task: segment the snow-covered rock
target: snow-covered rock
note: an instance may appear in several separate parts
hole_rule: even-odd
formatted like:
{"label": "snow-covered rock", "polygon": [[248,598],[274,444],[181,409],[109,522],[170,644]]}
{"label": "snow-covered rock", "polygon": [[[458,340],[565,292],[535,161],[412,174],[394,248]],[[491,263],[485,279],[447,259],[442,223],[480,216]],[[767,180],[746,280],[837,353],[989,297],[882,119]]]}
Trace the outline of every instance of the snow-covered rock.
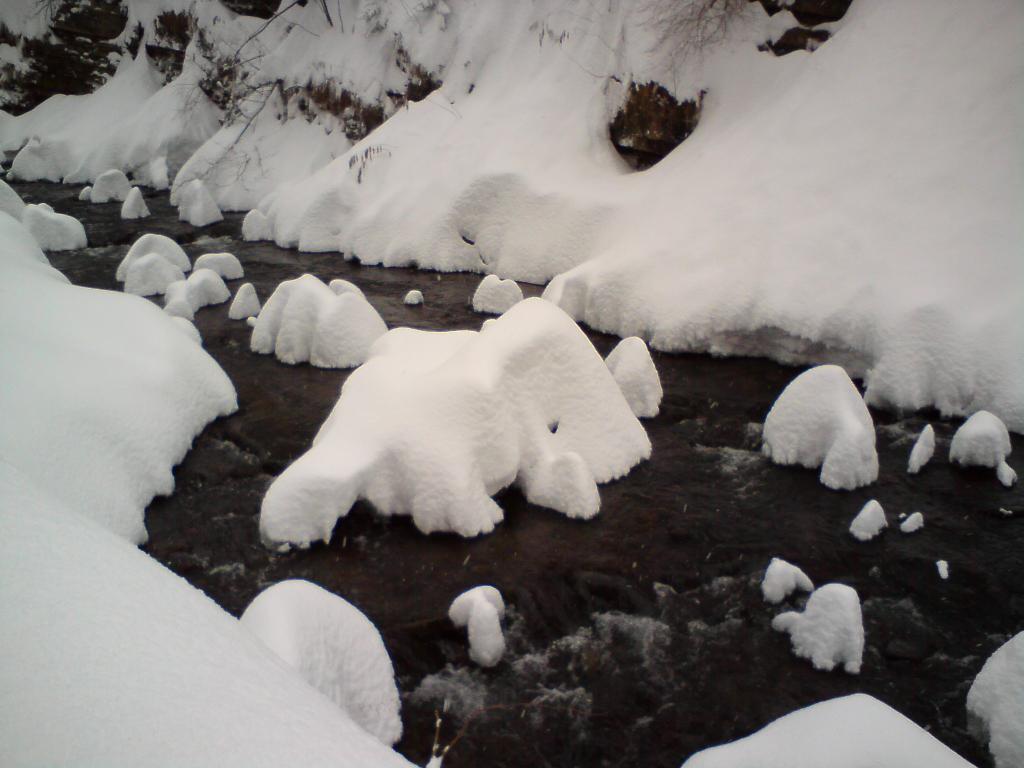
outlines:
{"label": "snow-covered rock", "polygon": [[202,345],[202,337],[200,332],[193,322],[184,317],[178,316],[172,316],[172,320],[181,331],[187,336],[198,344]]}
{"label": "snow-covered rock", "polygon": [[1020,632],[1003,645],[988,658],[972,684],[967,696],[966,705],[970,730],[980,740],[987,743],[997,768],[1018,768],[1024,764],[1024,632]]}
{"label": "snow-covered rock", "polygon": [[219,304],[228,300],[232,295],[220,275],[212,269],[196,267],[186,280],[187,298],[194,312],[206,306]]}
{"label": "snow-covered rock", "polygon": [[98,175],[93,183],[89,199],[93,203],[105,203],[113,201],[122,202],[127,199],[132,187],[125,173],[118,169],[109,169]]}
{"label": "snow-covered rock", "polygon": [[86,185],[80,192],[77,199],[84,202],[91,202],[91,194],[92,188],[90,185]]}
{"label": "snow-covered rock", "polygon": [[233,320],[243,320],[258,315],[260,311],[260,303],[255,289],[252,283],[244,283],[239,287],[229,308],[228,317]]}
{"label": "snow-covered rock", "polygon": [[272,239],[272,231],[266,216],[258,209],[254,208],[247,213],[243,220],[242,229],[242,236],[245,241],[255,241],[268,240]]}
{"label": "snow-covered rock", "polygon": [[164,312],[174,317],[179,317],[193,323],[195,311],[190,300],[187,282],[183,279],[167,286],[164,298]]}
{"label": "snow-covered rock", "polygon": [[640,337],[632,336],[619,342],[606,359],[606,363],[635,415],[640,418],[654,418],[658,413],[663,393],[658,373],[646,344]]}
{"label": "snow-covered rock", "polygon": [[477,312],[500,315],[517,303],[523,300],[523,293],[519,286],[513,279],[501,279],[496,275],[492,274],[486,276],[476,289],[472,298],[472,309]]}
{"label": "snow-covered rock", "polygon": [[121,218],[127,220],[133,220],[150,217],[150,212],[138,187],[132,187],[124,201],[121,208]]}
{"label": "snow-covered rock", "polygon": [[179,220],[198,227],[206,226],[223,220],[223,216],[215,201],[201,180],[196,179],[182,186],[178,195],[177,202],[179,210]]}
{"label": "snow-covered rock", "polygon": [[262,591],[250,604],[240,618],[240,622],[311,685],[340,707],[357,724],[386,745],[393,745],[401,736],[400,702],[392,663],[379,632],[372,622],[357,608],[345,600],[305,580],[294,579],[280,582]]}
{"label": "snow-covered rock", "polygon": [[73,217],[55,212],[46,204],[30,204],[25,206],[22,216],[22,222],[44,251],[57,251],[79,249],[87,246],[87,237],[83,224]]}
{"label": "snow-covered rock", "polygon": [[366,358],[374,341],[387,331],[385,323],[361,293],[347,291],[339,295],[314,276],[308,274],[280,284],[263,306],[254,326],[250,344],[252,351],[263,354],[275,354],[280,361],[290,364],[309,362],[316,367],[347,368],[361,365]]}
{"label": "snow-covered rock", "polygon": [[421,291],[413,289],[406,293],[403,299],[403,304],[410,306],[415,306],[422,305],[425,300]]}
{"label": "snow-covered rock", "polygon": [[809,598],[803,613],[791,611],[777,615],[772,622],[773,630],[789,632],[794,652],[799,657],[809,659],[816,669],[830,671],[839,663],[847,673],[856,674],[860,672],[864,647],[864,633],[859,595],[855,590],[847,585],[832,583],[816,589]]}
{"label": "snow-covered rock", "polygon": [[1012,448],[1007,428],[998,417],[987,411],[978,411],[965,421],[955,433],[950,446],[949,460],[963,466],[983,466],[996,468],[997,476],[1002,484],[1010,488],[1017,480],[1016,472],[1006,463],[1006,457],[1010,455]]}
{"label": "snow-covered rock", "polygon": [[244,275],[243,267],[237,257],[230,253],[209,253],[201,255],[197,258],[194,265],[194,269],[207,268],[213,270],[225,280],[241,279]]}
{"label": "snow-covered rock", "polygon": [[353,293],[360,297],[365,297],[361,289],[353,283],[347,280],[336,278],[329,282],[328,287],[337,295],[342,295],[346,293]]}
{"label": "snow-covered rock", "polygon": [[134,168],[134,177],[138,184],[151,187],[156,190],[166,190],[170,187],[167,157],[163,155],[159,155],[144,163]]}
{"label": "snow-covered rock", "polygon": [[917,474],[930,460],[934,454],[935,446],[935,435],[933,427],[928,423],[922,431],[915,442],[909,458],[907,472],[911,474]]}
{"label": "snow-covered rock", "polygon": [[803,372],[787,386],[768,412],[763,429],[763,452],[777,464],[798,464],[808,468],[821,467],[820,481],[829,488],[849,490],[874,482],[879,474],[873,420],[859,392],[844,370],[837,365],[821,365]]}
{"label": "snow-covered rock", "polygon": [[470,658],[482,667],[493,667],[501,660],[505,650],[505,642],[501,622],[505,614],[505,604],[500,592],[492,586],[477,586],[459,595],[450,605],[448,613],[450,619],[456,627],[467,628]]}
{"label": "snow-covered rock", "polygon": [[799,590],[810,592],[814,590],[813,582],[806,575],[802,569],[782,559],[773,557],[766,570],[761,585],[762,595],[767,602],[775,604],[780,603],[794,591]]}
{"label": "snow-covered rock", "polygon": [[936,568],[940,578],[943,580],[948,580],[949,576],[949,566],[948,561],[944,560],[937,560],[936,563]]}
{"label": "snow-covered rock", "polygon": [[824,701],[796,711],[774,721],[750,736],[733,742],[701,751],[689,758],[682,768],[971,768],[971,764],[964,760],[929,733],[889,706],[866,694],[852,695]]}
{"label": "snow-covered rock", "polygon": [[184,273],[158,253],[148,253],[132,262],[127,271],[126,277],[123,288],[124,292],[141,296],[147,296],[164,294],[171,283],[185,279]]}
{"label": "snow-covered rock", "polygon": [[848,531],[859,541],[869,541],[881,533],[888,525],[884,510],[877,500],[872,499],[866,503],[852,521]]}
{"label": "snow-covered rock", "polygon": [[915,532],[923,528],[924,526],[924,518],[922,512],[913,512],[901,521],[899,527],[901,532],[907,534]]}
{"label": "snow-covered rock", "polygon": [[0,179],[0,212],[6,213],[13,218],[20,221],[22,217],[25,205],[19,194],[5,182]]}
{"label": "snow-covered rock", "polygon": [[[596,484],[620,477],[650,454],[650,443],[603,361],[579,327],[556,306],[537,298],[522,302],[479,331],[425,332],[403,327],[389,332],[375,343],[367,361],[347,378],[339,400],[309,450],[274,481],[262,503],[260,526],[265,542],[304,545],[329,538],[338,518],[346,515],[357,499],[367,499],[382,515],[409,514],[421,532],[453,531],[467,537],[491,531],[504,515],[491,496],[515,481],[529,501],[582,519],[596,515],[600,502]],[[270,302],[257,320],[256,335]]]}
{"label": "snow-covered rock", "polygon": [[135,241],[117,268],[115,278],[121,282],[125,281],[128,269],[135,260],[149,253],[157,253],[184,273],[188,273],[192,267],[191,263],[183,249],[173,240],[165,235],[150,233],[142,236]]}
{"label": "snow-covered rock", "polygon": [[12,162],[8,177],[15,180],[61,182],[68,164],[69,151],[66,145],[60,142],[47,141],[43,142],[36,138],[32,138],[20,149]]}

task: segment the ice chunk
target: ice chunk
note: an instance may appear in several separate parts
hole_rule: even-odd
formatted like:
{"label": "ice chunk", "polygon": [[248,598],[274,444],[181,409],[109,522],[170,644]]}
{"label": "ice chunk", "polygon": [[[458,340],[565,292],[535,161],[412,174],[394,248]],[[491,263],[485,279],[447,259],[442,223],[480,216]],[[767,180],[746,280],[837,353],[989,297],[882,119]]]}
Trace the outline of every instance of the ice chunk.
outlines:
{"label": "ice chunk", "polygon": [[606,363],[635,415],[640,418],[649,418],[657,416],[663,393],[658,373],[646,344],[641,338],[634,336],[620,341],[606,359]]}
{"label": "ice chunk", "polygon": [[996,468],[998,478],[1003,485],[1010,487],[1016,482],[1017,477],[1015,472],[1006,461],[1012,450],[1008,431],[1004,423],[992,413],[983,410],[975,413],[956,431],[950,446],[950,461],[965,466],[983,466]]}
{"label": "ice chunk", "polygon": [[126,200],[132,188],[127,176],[120,169],[110,169],[98,175],[93,183],[90,198],[91,203],[105,203],[113,201],[122,202]]}
{"label": "ice chunk", "polygon": [[138,187],[132,187],[124,201],[121,210],[121,218],[127,220],[134,220],[148,217],[150,212],[143,198],[141,191]]}
{"label": "ice chunk", "polygon": [[164,294],[171,283],[185,279],[184,275],[180,269],[169,262],[158,253],[149,253],[133,261],[128,269],[124,285],[124,292],[142,296]]}
{"label": "ice chunk", "polygon": [[198,257],[194,265],[194,269],[205,268],[211,269],[218,274],[225,280],[241,279],[244,275],[244,271],[240,262],[232,253],[207,253]]}
{"label": "ice chunk", "polygon": [[860,541],[868,541],[879,535],[888,524],[883,508],[877,500],[872,499],[866,503],[855,517],[849,528],[850,534]]}
{"label": "ice chunk", "polygon": [[392,663],[379,632],[372,622],[357,608],[345,600],[305,580],[295,579],[280,582],[262,591],[250,604],[239,621],[311,685],[344,710],[353,721],[386,745],[393,745],[401,736],[400,703]]}
{"label": "ice chunk", "polygon": [[150,233],[142,236],[135,241],[117,268],[115,279],[122,282],[126,279],[128,268],[134,260],[150,253],[157,253],[184,273],[188,273],[192,267],[190,261],[182,248],[173,240],[165,235]]}
{"label": "ice chunk", "polygon": [[54,212],[47,204],[30,204],[25,206],[22,216],[22,222],[44,251],[57,251],[79,249],[87,246],[86,232],[81,222],[70,216]]}
{"label": "ice chunk", "polygon": [[467,627],[470,658],[482,667],[494,667],[501,659],[505,650],[505,641],[500,622],[505,616],[505,605],[500,592],[492,586],[477,586],[459,595],[451,604],[448,613],[450,619],[457,628]]}
{"label": "ice chunk", "polygon": [[472,307],[474,311],[483,313],[502,314],[517,303],[523,300],[523,295],[521,289],[515,281],[510,279],[506,280],[501,279],[496,275],[491,274],[486,276],[479,285],[474,293],[472,300]]}
{"label": "ice chunk", "polygon": [[0,179],[0,211],[9,215],[13,218],[20,221],[22,217],[25,205],[19,194],[5,182]]}
{"label": "ice chunk", "polygon": [[244,241],[255,241],[268,240],[272,239],[272,233],[269,221],[265,215],[258,209],[252,209],[246,215],[243,220],[242,229],[242,236]]}
{"label": "ice chunk", "polygon": [[1024,765],[1024,632],[1020,632],[1003,645],[988,658],[972,684],[967,696],[968,726],[977,739],[987,743],[997,768],[1018,768]]}
{"label": "ice chunk", "polygon": [[422,292],[414,289],[407,292],[404,297],[403,302],[405,305],[414,306],[422,305],[424,300]]}
{"label": "ice chunk", "polygon": [[179,211],[179,220],[186,222],[194,226],[200,227],[224,220],[219,208],[202,181],[198,179],[194,179],[181,187],[177,199]]}
{"label": "ice chunk", "polygon": [[775,604],[779,603],[797,589],[809,592],[815,590],[812,582],[800,568],[784,560],[773,557],[766,570],[762,581],[761,588],[764,599],[769,602]]}
{"label": "ice chunk", "polygon": [[223,303],[229,299],[231,295],[222,278],[213,270],[206,268],[196,268],[186,280],[187,298],[194,312],[206,306]]}
{"label": "ice chunk", "polygon": [[907,534],[915,532],[924,527],[924,518],[922,512],[914,512],[900,522],[900,531]]}
{"label": "ice chunk", "polygon": [[772,622],[773,629],[790,633],[794,653],[798,656],[809,659],[816,669],[830,671],[838,664],[842,664],[845,671],[857,675],[860,671],[864,647],[864,634],[859,596],[853,588],[842,584],[831,583],[816,589],[809,598],[803,613],[787,612],[776,616]]}
{"label": "ice chunk", "polygon": [[937,560],[936,563],[937,572],[942,580],[948,580],[949,576],[949,566],[947,560]]}
{"label": "ice chunk", "polygon": [[788,385],[773,405],[766,418],[763,431],[763,452],[778,464],[798,464],[810,468],[821,466],[820,481],[829,488],[849,490],[874,482],[878,475],[878,459],[875,447],[875,434],[872,418],[856,387],[842,368],[835,365],[822,365],[805,371]]}
{"label": "ice chunk", "polygon": [[229,308],[228,317],[233,320],[241,320],[253,317],[259,314],[260,310],[260,303],[255,289],[252,283],[244,283],[239,287],[233,300]]}
{"label": "ice chunk", "polygon": [[184,318],[190,322],[194,320],[194,310],[191,302],[189,298],[189,290],[185,279],[172,283],[167,287],[164,299],[164,311],[172,316]]}
{"label": "ice chunk", "polygon": [[360,297],[365,297],[361,289],[353,283],[343,279],[337,278],[330,281],[328,285],[331,290],[337,295],[342,295],[346,293],[353,293]]}

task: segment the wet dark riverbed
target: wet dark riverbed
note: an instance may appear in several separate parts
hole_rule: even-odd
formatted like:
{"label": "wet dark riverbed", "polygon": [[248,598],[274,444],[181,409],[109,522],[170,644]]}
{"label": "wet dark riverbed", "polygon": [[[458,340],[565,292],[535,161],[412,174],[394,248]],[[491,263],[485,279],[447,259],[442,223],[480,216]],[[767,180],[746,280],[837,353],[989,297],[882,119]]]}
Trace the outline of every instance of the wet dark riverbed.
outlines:
{"label": "wet dark riverbed", "polygon": [[[516,491],[501,494],[506,519],[492,535],[473,540],[419,533],[406,518],[380,519],[362,505],[340,522],[329,545],[286,554],[271,553],[259,543],[257,523],[260,500],[270,480],[303,451],[335,401],[346,372],[287,366],[248,351],[249,329],[220,306],[202,309],[195,318],[207,348],[232,379],[239,393],[239,413],[208,426],[178,470],[175,494],[154,501],[147,513],[149,552],[237,616],[261,588],[287,577],[307,578],[357,604],[380,627],[399,674],[405,732],[398,749],[423,764],[433,738],[433,709],[449,699],[442,743],[459,736],[445,766],[676,766],[697,749],[748,734],[781,714],[825,698],[863,690],[892,705],[979,766],[991,764],[986,750],[967,736],[964,702],[968,686],[989,653],[1024,625],[1024,492],[1003,490],[992,472],[954,470],[945,459],[955,423],[938,421],[934,414],[876,414],[881,480],[867,489],[839,494],[819,485],[816,472],[775,467],[758,454],[759,424],[781,388],[800,371],[761,360],[656,355],[666,395],[658,418],[644,422],[654,446],[653,457],[621,481],[601,487],[602,512],[593,522],[577,522],[527,504]],[[434,329],[477,328],[482,320],[467,305],[480,276],[359,267],[333,254],[302,254],[238,240],[240,215],[199,231],[177,222],[165,196],[146,197],[154,216],[141,222],[121,222],[116,204],[94,206],[76,201],[78,187],[19,183],[26,201],[44,201],[83,220],[94,248],[50,257],[76,284],[115,289],[114,270],[133,238],[146,231],[169,233],[192,255],[226,249],[239,257],[263,301],[277,283],[305,272],[355,281],[389,324]],[[776,612],[759,597],[759,578],[772,555],[799,564],[818,585],[836,580],[856,587],[864,603],[867,646],[861,675],[817,672],[790,653],[788,637],[769,629]],[[496,669],[481,672],[467,660],[465,637],[447,624],[446,607],[459,591],[484,582],[499,586],[510,606],[509,653]],[[858,543],[846,533],[850,520],[868,498],[877,498],[889,514],[923,512],[925,529],[907,536],[892,528],[874,542]],[[911,443],[930,416],[939,439],[935,460],[916,478],[904,472]],[[405,307],[401,297],[412,287],[424,291],[425,307]],[[591,333],[597,349],[607,352],[617,339]],[[1024,441],[1015,435],[1013,463],[1020,472]],[[950,580],[940,581],[934,562],[948,560]]]}

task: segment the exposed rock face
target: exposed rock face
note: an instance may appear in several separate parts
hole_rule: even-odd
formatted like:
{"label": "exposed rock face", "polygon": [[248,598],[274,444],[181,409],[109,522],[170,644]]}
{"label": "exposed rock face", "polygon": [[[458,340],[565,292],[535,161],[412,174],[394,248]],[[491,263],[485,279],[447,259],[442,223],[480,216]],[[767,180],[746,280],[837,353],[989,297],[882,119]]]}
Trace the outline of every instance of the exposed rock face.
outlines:
{"label": "exposed rock face", "polygon": [[704,91],[694,100],[679,101],[662,86],[653,82],[639,84],[634,82],[630,84],[626,100],[615,116],[610,126],[610,138],[618,153],[639,171],[651,167],[675,148],[696,128],[700,116],[701,104]]}

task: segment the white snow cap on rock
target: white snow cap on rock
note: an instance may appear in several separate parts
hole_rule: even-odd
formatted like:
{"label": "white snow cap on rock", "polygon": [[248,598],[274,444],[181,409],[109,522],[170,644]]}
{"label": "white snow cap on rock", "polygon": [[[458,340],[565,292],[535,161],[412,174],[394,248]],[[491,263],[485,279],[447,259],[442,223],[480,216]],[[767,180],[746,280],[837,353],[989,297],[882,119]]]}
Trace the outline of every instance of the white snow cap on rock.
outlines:
{"label": "white snow cap on rock", "polygon": [[150,212],[144,200],[141,190],[137,187],[132,187],[124,201],[121,208],[121,218],[127,220],[135,220],[150,217]]}
{"label": "white snow cap on rock", "polygon": [[501,315],[517,303],[523,300],[522,291],[517,283],[511,279],[502,279],[491,273],[483,279],[475,291],[472,300],[473,311]]}
{"label": "white snow cap on rock", "polygon": [[197,227],[206,226],[223,220],[223,216],[215,201],[201,180],[195,179],[186,184],[181,188],[177,197],[177,202],[179,210],[179,220]]}
{"label": "white snow cap on rock", "polygon": [[970,764],[912,721],[880,701],[865,694],[852,695],[824,701],[796,711],[774,721],[750,736],[696,753],[684,763],[683,768],[973,768]]}
{"label": "white snow cap on rock", "polygon": [[900,522],[900,531],[907,534],[915,532],[924,527],[924,518],[922,512],[914,512]]}
{"label": "white snow cap on rock", "polygon": [[987,411],[978,411],[965,421],[955,433],[950,446],[949,460],[964,466],[983,466],[996,468],[997,476],[1002,484],[1010,488],[1017,480],[1016,472],[1006,463],[1006,457],[1010,455],[1012,448],[1008,431],[1004,423],[995,415]]}
{"label": "white snow cap on rock", "polygon": [[275,354],[280,361],[289,364],[308,362],[317,367],[332,368],[348,368],[361,365],[366,358],[374,341],[387,331],[386,325],[377,312],[360,293],[348,291],[338,295],[316,277],[307,274],[295,279],[282,282],[274,291],[259,313],[250,341],[251,351],[263,354]]}
{"label": "white snow cap on rock", "polygon": [[293,579],[280,582],[265,589],[252,601],[240,618],[240,622],[311,685],[344,710],[351,719],[384,744],[390,746],[401,738],[400,702],[392,663],[378,629],[360,610],[342,598],[304,580]]}
{"label": "white snow cap on rock", "polygon": [[641,338],[634,336],[621,340],[607,357],[605,362],[637,418],[651,418],[657,416],[663,394],[659,376],[646,344]]}
{"label": "white snow cap on rock", "polygon": [[207,268],[213,270],[225,280],[241,279],[244,275],[244,270],[239,260],[231,253],[224,252],[220,253],[209,253],[201,255],[197,258],[194,265],[194,269]]}
{"label": "white snow cap on rock", "polygon": [[124,258],[118,265],[115,278],[121,282],[125,281],[128,269],[133,261],[149,253],[157,253],[184,273],[188,273],[192,267],[191,263],[184,251],[175,241],[165,235],[150,233],[142,236],[135,241]]}
{"label": "white snow cap on rock", "polygon": [[230,292],[220,275],[211,269],[205,268],[196,268],[186,279],[187,298],[194,312],[206,306],[219,304],[228,300],[231,296]]}
{"label": "white snow cap on rock", "polygon": [[835,365],[821,365],[803,372],[786,387],[773,405],[766,418],[763,431],[763,452],[779,465],[799,464],[808,468],[821,467],[820,481],[829,488],[849,490],[874,482],[879,474],[873,420],[859,392],[843,368]]}
{"label": "white snow cap on rock", "polygon": [[772,622],[773,629],[790,633],[794,653],[799,657],[809,659],[816,669],[830,671],[838,664],[842,664],[845,671],[857,675],[860,671],[864,647],[864,633],[859,596],[855,590],[847,585],[832,583],[816,589],[809,598],[803,613],[790,611],[776,616]]}
{"label": "white snow cap on rock", "polygon": [[1024,632],[1020,632],[1003,645],[988,658],[972,684],[967,696],[968,726],[977,739],[987,743],[997,768],[1018,768],[1024,765]]}
{"label": "white snow cap on rock", "polygon": [[229,308],[228,317],[233,320],[242,320],[258,315],[260,311],[260,303],[255,289],[252,283],[244,283],[239,287]]}
{"label": "white snow cap on rock", "polygon": [[455,626],[461,628],[466,627],[470,646],[469,653],[471,660],[483,667],[494,667],[501,659],[505,650],[505,641],[500,622],[505,616],[505,605],[500,592],[492,586],[477,586],[459,595],[452,603],[448,612],[449,617]]}
{"label": "white snow cap on rock", "polygon": [[84,186],[77,197],[79,201],[87,202],[91,202],[91,195],[92,187],[89,185]]}
{"label": "white snow cap on rock", "polygon": [[850,534],[860,541],[868,541],[879,535],[888,524],[883,508],[877,500],[872,499],[867,502],[855,517],[849,528]]}
{"label": "white snow cap on rock", "polygon": [[22,216],[22,222],[44,251],[57,251],[79,249],[87,246],[87,237],[83,224],[73,217],[54,212],[50,206],[43,204],[30,204],[25,206]]}
{"label": "white snow cap on rock", "polygon": [[259,241],[272,239],[272,231],[267,217],[258,209],[252,209],[246,215],[243,220],[242,229],[242,236],[244,241]]}
{"label": "white snow cap on rock", "polygon": [[414,306],[422,305],[424,300],[422,292],[414,289],[407,292],[403,298],[403,302],[405,305]]}
{"label": "white snow cap on rock", "polygon": [[809,592],[814,590],[813,582],[809,579],[802,569],[782,559],[773,557],[766,570],[761,584],[761,588],[764,599],[770,603],[778,604],[797,589]]}
{"label": "white snow cap on rock", "polygon": [[158,253],[148,253],[133,261],[128,268],[123,288],[124,292],[140,296],[147,296],[164,294],[170,284],[186,279],[183,272]]}
{"label": "white snow cap on rock", "polygon": [[105,203],[113,201],[122,202],[126,200],[132,188],[127,176],[120,169],[110,169],[98,175],[93,184],[89,198],[92,203]]}
{"label": "white snow cap on rock", "polygon": [[935,446],[935,435],[933,427],[928,423],[922,431],[915,442],[909,458],[907,472],[911,474],[917,474],[930,460],[934,454]]}
{"label": "white snow cap on rock", "polygon": [[21,220],[25,208],[25,204],[18,193],[5,182],[0,179],[0,212],[6,213],[16,220]]}
{"label": "white snow cap on rock", "polygon": [[312,448],[275,479],[262,503],[260,526],[265,542],[304,545],[329,538],[338,518],[346,515],[357,499],[367,499],[382,515],[407,514],[422,532],[453,531],[467,537],[491,531],[504,515],[491,496],[514,481],[530,502],[582,519],[595,515],[601,503],[596,485],[622,476],[651,453],[650,442],[597,351],[573,320],[552,304],[536,297],[517,305],[480,331],[425,332],[406,328],[393,329],[375,343],[367,361],[346,379],[339,401],[315,438]]}
{"label": "white snow cap on rock", "polygon": [[347,293],[353,293],[360,297],[365,297],[363,292],[358,286],[351,282],[340,278],[336,278],[331,280],[328,285],[332,292],[339,296]]}

